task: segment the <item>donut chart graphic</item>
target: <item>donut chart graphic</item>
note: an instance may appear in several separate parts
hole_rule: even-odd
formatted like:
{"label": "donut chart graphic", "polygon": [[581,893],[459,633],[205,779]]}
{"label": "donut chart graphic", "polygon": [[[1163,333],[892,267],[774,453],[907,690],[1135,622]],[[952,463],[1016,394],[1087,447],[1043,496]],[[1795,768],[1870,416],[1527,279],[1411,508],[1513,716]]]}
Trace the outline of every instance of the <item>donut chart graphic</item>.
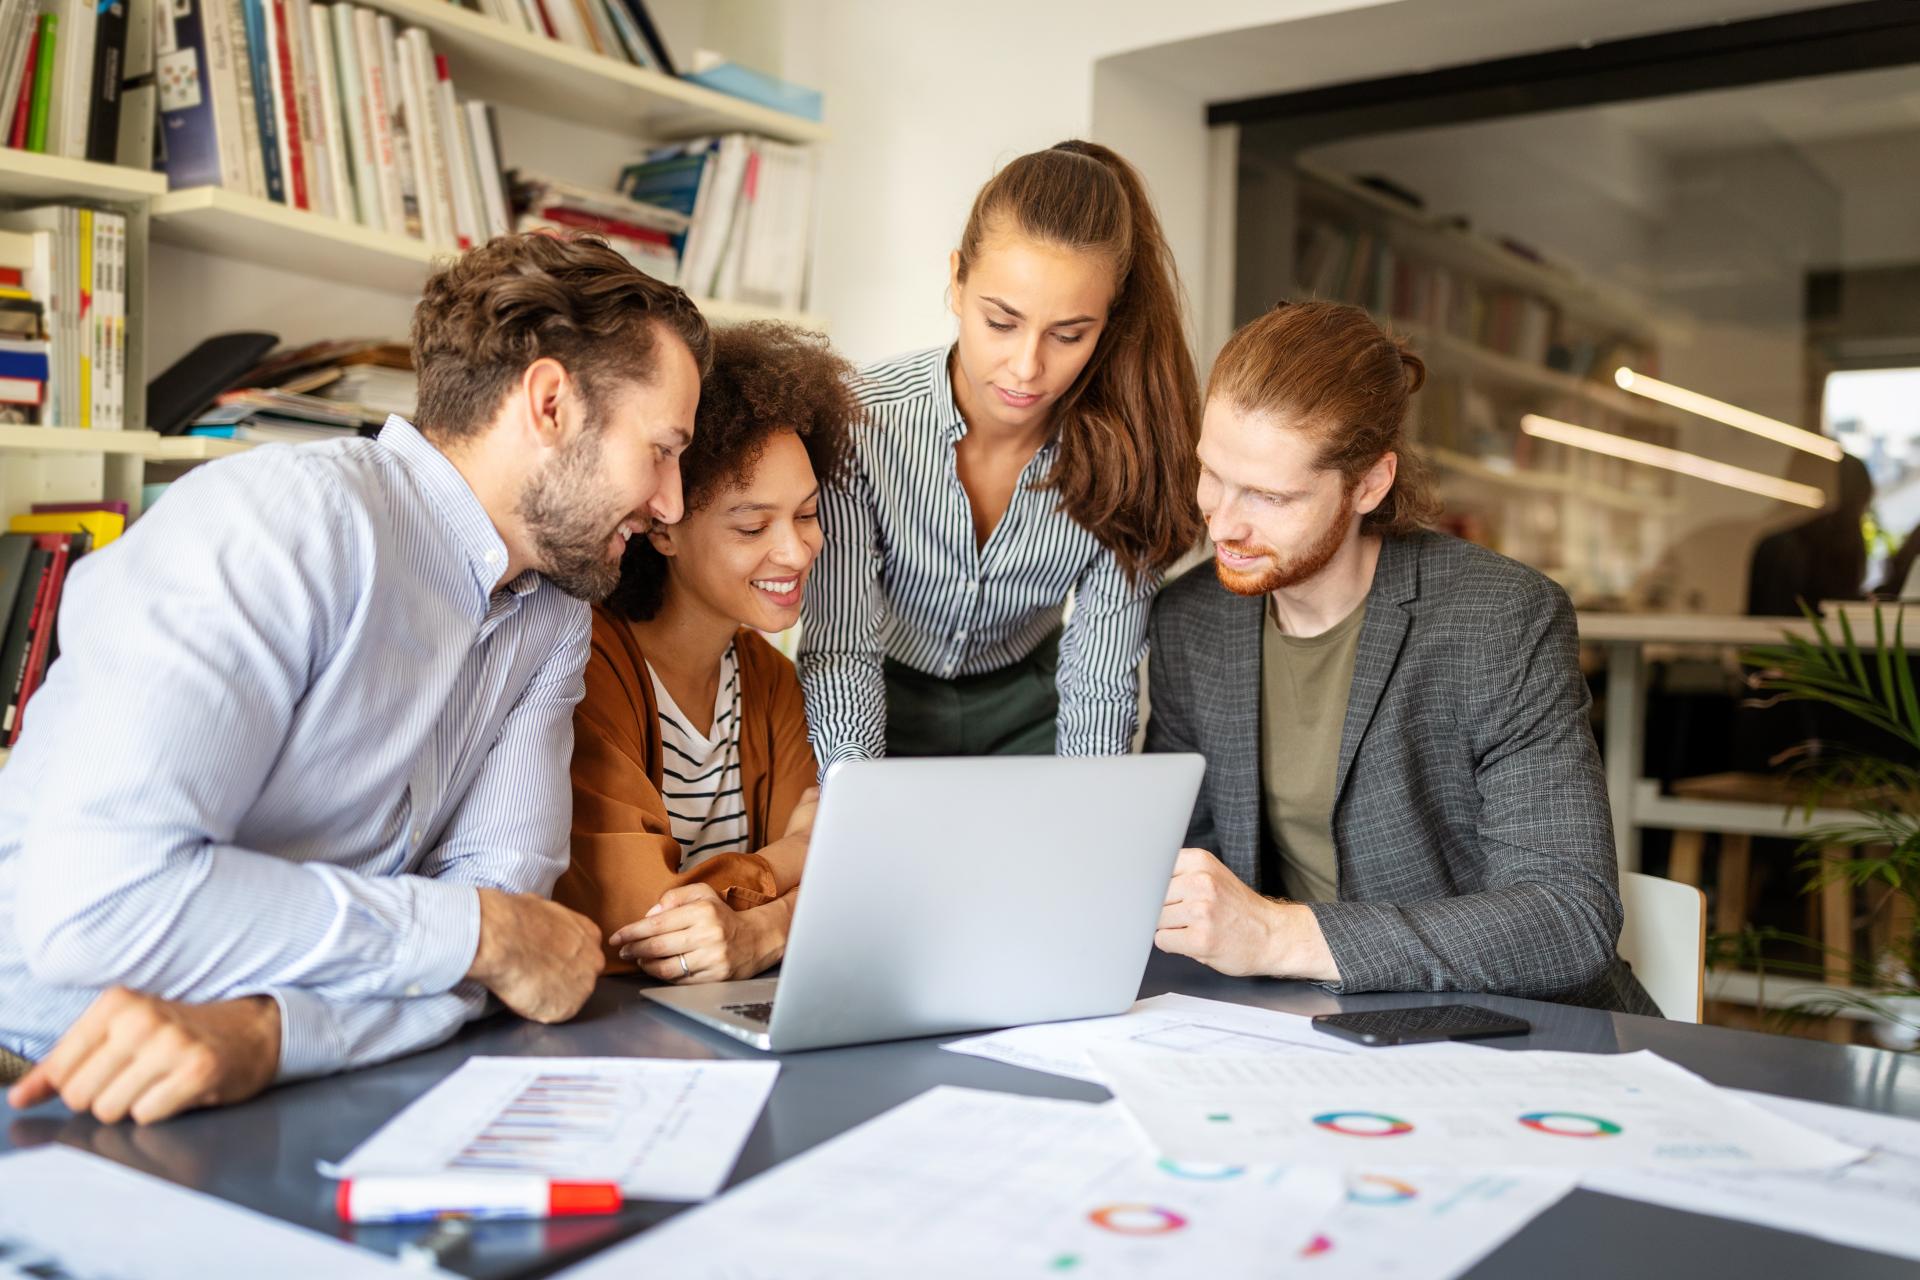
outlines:
{"label": "donut chart graphic", "polygon": [[1354,1178],[1349,1186],[1348,1197],[1349,1202],[1362,1205],[1383,1206],[1405,1203],[1417,1197],[1419,1191],[1412,1185],[1399,1179],[1380,1175],[1361,1175]]}
{"label": "donut chart graphic", "polygon": [[1396,1137],[1413,1132],[1414,1126],[1403,1119],[1383,1113],[1368,1111],[1332,1111],[1313,1116],[1312,1123],[1316,1126],[1344,1136],[1363,1138],[1379,1138]]}
{"label": "donut chart graphic", "polygon": [[1589,1139],[1615,1136],[1623,1131],[1621,1125],[1600,1117],[1579,1113],[1556,1111],[1541,1111],[1520,1115],[1519,1123],[1538,1132],[1554,1136]]}
{"label": "donut chart graphic", "polygon": [[1088,1218],[1097,1226],[1104,1230],[1125,1236],[1150,1236],[1163,1235],[1178,1231],[1187,1226],[1187,1218],[1173,1211],[1144,1203],[1126,1203],[1105,1206],[1090,1212]]}
{"label": "donut chart graphic", "polygon": [[1246,1167],[1232,1165],[1179,1162],[1164,1158],[1157,1161],[1156,1168],[1176,1178],[1198,1181],[1224,1181],[1234,1179],[1244,1175]]}

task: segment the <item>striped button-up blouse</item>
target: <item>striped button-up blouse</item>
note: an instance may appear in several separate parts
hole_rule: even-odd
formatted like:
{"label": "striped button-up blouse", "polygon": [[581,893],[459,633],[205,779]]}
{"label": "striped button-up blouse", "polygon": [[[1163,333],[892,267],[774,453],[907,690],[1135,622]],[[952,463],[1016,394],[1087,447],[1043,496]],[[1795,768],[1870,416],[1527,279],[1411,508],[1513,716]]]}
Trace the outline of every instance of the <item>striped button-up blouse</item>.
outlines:
{"label": "striped button-up blouse", "polygon": [[951,392],[947,347],[899,356],[863,370],[860,389],[870,420],[855,433],[845,476],[822,494],[821,517],[825,542],[807,590],[798,662],[815,751],[823,769],[842,759],[883,757],[887,735],[884,658],[941,678],[985,674],[1025,659],[1059,625],[1070,593],[1074,602],[1062,634],[1058,672],[1058,751],[1064,755],[1122,754],[1129,750],[1137,716],[1137,681],[1157,574],[1131,582],[1112,553],[1060,507],[1057,492],[1039,489],[1058,455],[1055,442],[1042,447],[1024,470],[1008,509],[983,547],[977,545],[970,505],[958,473],[955,447],[968,429]]}

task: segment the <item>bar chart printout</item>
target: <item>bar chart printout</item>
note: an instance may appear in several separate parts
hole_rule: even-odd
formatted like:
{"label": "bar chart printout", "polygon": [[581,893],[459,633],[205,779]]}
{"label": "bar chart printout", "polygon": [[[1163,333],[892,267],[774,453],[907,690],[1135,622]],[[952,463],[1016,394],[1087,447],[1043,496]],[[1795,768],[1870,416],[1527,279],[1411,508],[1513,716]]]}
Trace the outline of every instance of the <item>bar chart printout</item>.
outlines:
{"label": "bar chart printout", "polygon": [[475,1057],[395,1117],[338,1165],[322,1165],[322,1172],[335,1177],[442,1172],[532,1174],[559,1180],[617,1181],[628,1198],[685,1201],[706,1199],[719,1191],[760,1114],[777,1075],[778,1063],[631,1059]]}

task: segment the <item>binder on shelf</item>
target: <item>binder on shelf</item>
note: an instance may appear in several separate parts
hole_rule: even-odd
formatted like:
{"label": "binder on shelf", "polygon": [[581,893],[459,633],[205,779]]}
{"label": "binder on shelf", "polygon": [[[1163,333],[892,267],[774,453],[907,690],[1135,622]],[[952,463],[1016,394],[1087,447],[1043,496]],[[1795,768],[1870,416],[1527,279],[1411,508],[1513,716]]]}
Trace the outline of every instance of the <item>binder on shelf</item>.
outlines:
{"label": "binder on shelf", "polygon": [[778,111],[818,122],[823,116],[823,97],[820,91],[793,84],[703,51],[695,59],[694,69],[682,77],[688,81]]}
{"label": "binder on shelf", "polygon": [[6,704],[0,710],[0,741],[10,735],[16,717],[17,701],[32,639],[36,610],[44,603],[47,572],[52,559],[52,546],[65,540],[27,537],[28,548],[14,601],[0,645],[0,699]]}
{"label": "binder on shelf", "polygon": [[154,81],[155,28],[154,19],[155,0],[128,0],[126,45],[123,58],[123,79],[118,128],[113,159],[121,166],[144,170],[154,169],[157,118],[158,114],[157,85]]}
{"label": "binder on shelf", "polygon": [[90,111],[86,119],[83,152],[86,159],[111,164],[117,157],[122,84],[128,31],[127,0],[100,0],[97,10],[97,29],[90,77]]}

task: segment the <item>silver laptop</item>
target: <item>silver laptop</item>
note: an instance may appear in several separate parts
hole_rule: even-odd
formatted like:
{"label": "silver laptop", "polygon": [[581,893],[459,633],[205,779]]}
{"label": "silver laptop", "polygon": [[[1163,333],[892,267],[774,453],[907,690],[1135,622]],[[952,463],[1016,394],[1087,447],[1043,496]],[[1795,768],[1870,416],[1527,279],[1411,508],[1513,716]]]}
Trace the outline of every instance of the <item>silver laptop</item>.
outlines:
{"label": "silver laptop", "polygon": [[1168,754],[1101,758],[998,757],[847,762],[830,771],[818,814],[780,978],[644,989],[645,996],[762,1049],[797,1050],[1118,1013],[1136,997],[1166,889],[1205,768],[1198,754]]}

